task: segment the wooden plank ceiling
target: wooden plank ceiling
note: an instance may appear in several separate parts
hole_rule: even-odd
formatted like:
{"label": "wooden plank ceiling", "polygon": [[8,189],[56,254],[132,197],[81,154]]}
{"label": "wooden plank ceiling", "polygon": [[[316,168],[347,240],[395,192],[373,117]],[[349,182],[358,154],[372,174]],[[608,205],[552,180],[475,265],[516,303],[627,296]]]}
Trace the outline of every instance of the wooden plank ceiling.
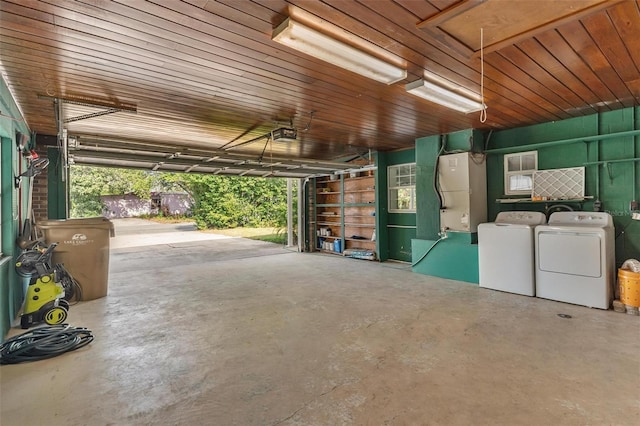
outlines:
{"label": "wooden plank ceiling", "polygon": [[[75,152],[78,161],[90,163],[98,156],[104,164],[118,164],[119,159],[165,157],[165,161],[135,163],[141,167],[167,168],[182,156],[193,154],[192,163],[174,164],[173,169],[198,171],[198,162],[214,161],[215,155],[261,162],[272,157],[271,166],[301,159],[332,161],[354,158],[374,150],[387,151],[414,146],[414,138],[471,128],[500,129],[568,118],[640,104],[640,9],[639,0],[518,0],[459,1],[455,0],[322,0],[150,0],[1,0],[0,5],[0,69],[32,131],[49,136],[58,134],[54,98],[83,101],[62,103],[62,121],[70,136],[92,150]],[[404,62],[408,78],[392,85],[381,84],[271,41],[272,30],[289,16],[302,22],[327,22],[372,43]],[[421,78],[426,71],[478,94],[481,89],[480,27],[487,42],[484,57],[484,91],[488,119],[482,124],[478,113],[459,113],[406,93],[405,84]],[[264,136],[276,127],[291,125],[299,130],[296,142],[271,142]],[[94,103],[135,109],[100,115],[107,108]],[[265,170],[240,169],[238,173],[266,175]]]}

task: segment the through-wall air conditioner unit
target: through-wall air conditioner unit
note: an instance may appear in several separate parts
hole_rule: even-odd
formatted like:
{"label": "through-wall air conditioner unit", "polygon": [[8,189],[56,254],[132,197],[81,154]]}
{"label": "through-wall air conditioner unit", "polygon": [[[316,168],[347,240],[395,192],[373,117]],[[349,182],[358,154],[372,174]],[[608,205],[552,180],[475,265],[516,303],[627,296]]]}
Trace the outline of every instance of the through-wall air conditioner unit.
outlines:
{"label": "through-wall air conditioner unit", "polygon": [[297,138],[297,130],[293,128],[282,127],[272,131],[271,134],[272,140],[275,142],[284,142],[295,141]]}

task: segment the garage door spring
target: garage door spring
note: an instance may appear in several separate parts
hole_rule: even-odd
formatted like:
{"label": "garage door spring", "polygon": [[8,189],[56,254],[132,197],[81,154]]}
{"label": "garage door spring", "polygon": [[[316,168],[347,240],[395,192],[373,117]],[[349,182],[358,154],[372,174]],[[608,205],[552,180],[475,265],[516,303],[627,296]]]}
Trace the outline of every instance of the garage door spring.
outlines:
{"label": "garage door spring", "polygon": [[82,327],[73,327],[67,324],[56,325],[38,328],[34,329],[8,339],[0,344],[0,364],[14,364],[24,362],[41,360],[54,357],[70,351],[82,348],[92,342],[94,338],[90,330]]}

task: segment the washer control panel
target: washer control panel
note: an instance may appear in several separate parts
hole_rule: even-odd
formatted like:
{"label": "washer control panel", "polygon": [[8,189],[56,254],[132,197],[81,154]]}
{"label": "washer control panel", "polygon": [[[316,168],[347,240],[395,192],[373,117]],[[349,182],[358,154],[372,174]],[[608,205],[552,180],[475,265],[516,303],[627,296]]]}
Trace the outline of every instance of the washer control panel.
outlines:
{"label": "washer control panel", "polygon": [[499,224],[509,224],[532,225],[538,225],[546,223],[546,218],[544,214],[540,212],[524,211],[512,211],[508,212],[499,212],[494,223]]}
{"label": "washer control panel", "polygon": [[613,222],[610,214],[603,212],[556,212],[551,215],[549,219],[549,225],[565,225],[588,226],[603,227],[612,226]]}

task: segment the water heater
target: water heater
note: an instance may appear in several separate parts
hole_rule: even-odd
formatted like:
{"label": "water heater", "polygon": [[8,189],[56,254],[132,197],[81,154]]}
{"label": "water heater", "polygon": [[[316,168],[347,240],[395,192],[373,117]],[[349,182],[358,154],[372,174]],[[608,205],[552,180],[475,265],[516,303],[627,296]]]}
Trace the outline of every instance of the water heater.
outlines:
{"label": "water heater", "polygon": [[479,224],[487,221],[486,161],[483,154],[467,152],[439,156],[438,164],[438,186],[442,201],[442,208],[440,212],[440,228],[455,231],[476,232]]}

